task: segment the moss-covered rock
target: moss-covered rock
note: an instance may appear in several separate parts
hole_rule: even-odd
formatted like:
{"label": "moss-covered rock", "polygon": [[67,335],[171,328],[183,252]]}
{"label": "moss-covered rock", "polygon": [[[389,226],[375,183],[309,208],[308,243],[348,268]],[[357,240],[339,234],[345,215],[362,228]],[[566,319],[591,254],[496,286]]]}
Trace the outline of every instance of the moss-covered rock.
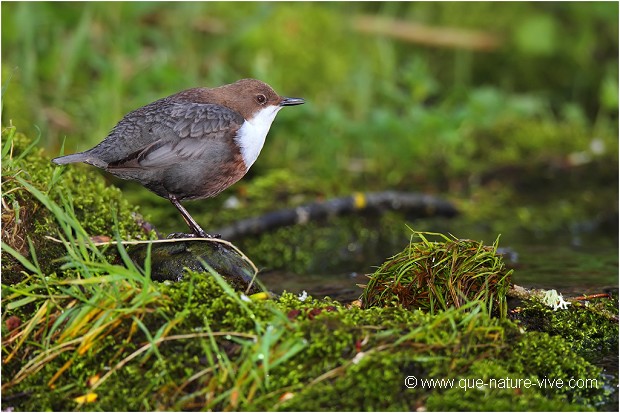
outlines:
{"label": "moss-covered rock", "polygon": [[600,299],[584,303],[575,302],[564,310],[557,311],[538,302],[530,302],[519,311],[510,316],[530,331],[537,331],[560,337],[570,343],[573,350],[590,361],[597,360],[602,352],[610,352],[617,349],[619,332],[617,317],[616,299]]}

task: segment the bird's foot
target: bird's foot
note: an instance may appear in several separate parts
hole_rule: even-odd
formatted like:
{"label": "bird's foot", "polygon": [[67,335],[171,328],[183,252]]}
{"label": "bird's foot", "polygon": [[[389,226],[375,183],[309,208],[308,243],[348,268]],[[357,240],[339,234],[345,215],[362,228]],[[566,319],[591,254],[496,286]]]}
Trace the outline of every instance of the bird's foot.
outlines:
{"label": "bird's foot", "polygon": [[191,238],[196,236],[194,234],[190,234],[178,232],[174,232],[165,237],[167,238],[165,239],[174,239]]}
{"label": "bird's foot", "polygon": [[201,231],[193,235],[197,238],[205,238],[209,239],[210,238],[217,239],[221,239],[221,234],[209,234],[201,230]]}
{"label": "bird's foot", "polygon": [[202,231],[198,233],[183,233],[177,232],[169,234],[166,238],[169,239],[195,238],[204,238],[208,239],[210,238],[221,239],[221,235],[219,234],[214,234],[212,235],[207,233],[203,231]]}

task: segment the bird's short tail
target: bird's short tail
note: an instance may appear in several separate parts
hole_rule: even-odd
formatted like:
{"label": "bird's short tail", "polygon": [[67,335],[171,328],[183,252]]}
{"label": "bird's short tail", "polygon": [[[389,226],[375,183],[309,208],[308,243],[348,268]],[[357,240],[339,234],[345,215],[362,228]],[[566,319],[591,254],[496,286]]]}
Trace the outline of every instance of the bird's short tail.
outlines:
{"label": "bird's short tail", "polygon": [[87,160],[88,156],[83,153],[75,153],[77,154],[73,154],[59,157],[52,159],[52,162],[58,165],[62,165],[72,163],[80,162],[84,162]]}
{"label": "bird's short tail", "polygon": [[71,163],[83,162],[104,169],[108,168],[108,163],[98,158],[91,155],[87,152],[84,152],[63,156],[52,159],[52,162],[58,165],[63,165]]}

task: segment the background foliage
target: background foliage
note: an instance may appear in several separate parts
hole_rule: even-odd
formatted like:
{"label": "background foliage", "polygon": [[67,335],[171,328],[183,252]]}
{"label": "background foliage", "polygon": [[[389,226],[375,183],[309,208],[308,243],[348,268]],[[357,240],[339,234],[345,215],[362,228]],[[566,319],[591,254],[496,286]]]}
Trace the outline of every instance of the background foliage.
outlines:
{"label": "background foliage", "polygon": [[[250,173],[250,178],[281,169],[320,182],[317,191],[328,196],[359,190],[394,189],[449,193],[459,198],[474,197],[476,189],[495,180],[528,193],[549,170],[557,179],[541,184],[554,186],[568,174],[586,164],[585,181],[617,182],[618,54],[618,4],[614,2],[494,3],[423,2],[403,3],[237,3],[211,2],[171,3],[2,3],[2,74],[7,93],[3,100],[2,122],[12,122],[31,136],[39,132],[51,157],[66,138],[66,152],[86,149],[99,142],[126,112],[188,87],[221,85],[247,76],[265,80],[283,95],[304,97],[308,104],[281,112],[259,160]],[[363,17],[394,19],[404,23],[406,32],[415,34],[428,27],[435,30],[429,38],[412,41],[378,33]],[[473,33],[485,36],[496,46],[478,49],[475,41],[458,45],[436,43],[457,29],[459,39]],[[129,186],[143,205],[163,202],[137,186]],[[222,204],[223,197],[201,204],[200,212]],[[603,201],[617,211],[616,192]],[[242,196],[245,182],[231,190]],[[525,175],[533,178],[513,183]]]}

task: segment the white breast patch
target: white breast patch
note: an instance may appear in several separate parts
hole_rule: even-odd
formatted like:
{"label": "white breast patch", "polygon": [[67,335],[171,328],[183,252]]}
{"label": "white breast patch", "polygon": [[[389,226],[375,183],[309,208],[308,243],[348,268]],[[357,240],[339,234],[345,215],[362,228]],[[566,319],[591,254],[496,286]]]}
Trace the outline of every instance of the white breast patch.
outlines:
{"label": "white breast patch", "polygon": [[236,141],[240,147],[240,151],[246,166],[248,170],[258,157],[264,144],[267,133],[278,112],[283,107],[271,105],[260,110],[251,121],[246,120],[237,133]]}

